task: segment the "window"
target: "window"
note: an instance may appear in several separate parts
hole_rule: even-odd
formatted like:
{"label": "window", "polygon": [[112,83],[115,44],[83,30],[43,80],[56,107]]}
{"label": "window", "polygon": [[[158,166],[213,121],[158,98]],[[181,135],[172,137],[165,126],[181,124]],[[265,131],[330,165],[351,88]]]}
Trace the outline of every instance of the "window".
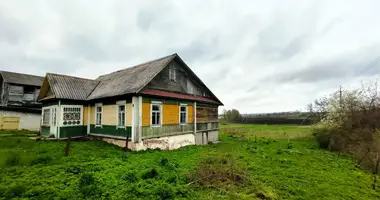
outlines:
{"label": "window", "polygon": [[174,67],[174,66],[171,65],[169,68],[169,76],[170,80],[175,82],[176,80],[176,71]]}
{"label": "window", "polygon": [[69,125],[67,126],[74,125],[81,125],[82,123],[82,106],[64,106],[63,109],[63,125]]}
{"label": "window", "polygon": [[95,115],[96,122],[96,126],[101,126],[102,122],[102,104],[96,104],[95,109],[96,107],[96,117]]}
{"label": "window", "polygon": [[187,124],[187,105],[180,105],[180,124]]}
{"label": "window", "polygon": [[161,103],[152,103],[151,106],[151,125],[154,126],[161,126],[161,105],[162,107]]}
{"label": "window", "polygon": [[42,121],[43,125],[49,125],[50,121],[50,110],[49,108],[45,108],[44,110],[43,108],[43,123]]}
{"label": "window", "polygon": [[23,100],[26,101],[34,101],[34,95],[35,89],[34,87],[26,86],[24,88]]}
{"label": "window", "polygon": [[118,105],[118,126],[121,127],[125,127],[125,105]]}

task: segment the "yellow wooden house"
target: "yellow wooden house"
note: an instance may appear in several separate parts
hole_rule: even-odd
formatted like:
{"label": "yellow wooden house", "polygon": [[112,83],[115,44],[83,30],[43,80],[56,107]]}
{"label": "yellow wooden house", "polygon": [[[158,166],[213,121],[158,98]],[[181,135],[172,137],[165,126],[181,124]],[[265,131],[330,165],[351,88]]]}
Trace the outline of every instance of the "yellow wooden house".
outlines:
{"label": "yellow wooden house", "polygon": [[94,80],[58,74],[47,73],[43,83],[39,97],[39,101],[43,103],[41,133],[45,136],[54,137],[58,139],[89,136],[100,138],[106,141],[122,146],[126,144],[126,140],[130,140],[129,144],[131,149],[137,150],[151,148],[172,149],[187,145],[198,144],[205,144],[218,141],[218,106],[222,105],[221,101],[214,95],[177,54],[171,55],[101,76]]}

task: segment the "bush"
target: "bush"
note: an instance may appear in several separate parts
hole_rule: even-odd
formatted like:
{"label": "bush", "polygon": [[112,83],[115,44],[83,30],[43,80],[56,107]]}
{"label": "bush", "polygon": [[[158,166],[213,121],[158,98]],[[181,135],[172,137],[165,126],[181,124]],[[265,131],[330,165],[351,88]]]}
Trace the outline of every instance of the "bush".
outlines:
{"label": "bush", "polygon": [[208,188],[227,188],[233,185],[237,186],[242,185],[249,183],[249,179],[247,179],[246,170],[237,165],[236,161],[234,157],[230,155],[224,155],[226,156],[208,157],[200,161],[194,173],[189,175],[189,179],[193,182],[197,183],[201,186]]}
{"label": "bush", "polygon": [[312,129],[312,134],[315,138],[320,148],[326,149],[330,146],[329,145],[331,138],[332,133],[333,135],[333,130],[328,128],[322,127],[318,127],[314,126]]}
{"label": "bush", "polygon": [[216,189],[225,195],[227,194],[231,198],[241,198],[242,196],[246,197],[243,199],[275,199],[276,195],[270,187],[264,185],[260,182],[253,179],[253,177],[248,174],[245,165],[242,164],[246,162],[239,163],[235,156],[229,155],[216,155],[214,156],[206,157],[199,162],[194,172],[188,175],[188,178],[190,182],[202,187],[212,189]]}
{"label": "bush", "polygon": [[312,131],[320,147],[350,155],[358,160],[358,164],[377,172],[376,167],[377,155],[380,154],[380,136],[377,132],[380,128],[380,98],[379,86],[376,82],[365,86],[361,89],[352,91],[343,91],[340,93],[335,93],[329,98],[325,98],[324,103],[318,105],[319,111],[326,113],[323,119],[313,127]]}

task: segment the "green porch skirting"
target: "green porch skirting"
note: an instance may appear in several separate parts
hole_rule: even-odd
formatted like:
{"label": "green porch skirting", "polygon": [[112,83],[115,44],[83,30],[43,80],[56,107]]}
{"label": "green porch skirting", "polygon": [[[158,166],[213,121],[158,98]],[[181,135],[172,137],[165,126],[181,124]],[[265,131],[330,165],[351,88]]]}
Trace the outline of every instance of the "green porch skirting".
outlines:
{"label": "green porch skirting", "polygon": [[46,137],[50,135],[50,127],[44,126],[42,126],[41,129],[42,136],[46,136]]}
{"label": "green porch skirting", "polygon": [[90,126],[90,133],[102,134],[105,135],[123,137],[131,137],[132,128],[130,127],[121,128],[117,128],[117,126],[105,125],[100,126],[102,127],[95,127],[94,123],[93,125],[92,123]]}
{"label": "green porch skirting", "polygon": [[87,126],[67,126],[65,127],[60,127],[60,132],[59,137],[62,138],[68,138],[68,136],[72,137],[85,136],[87,133]]}

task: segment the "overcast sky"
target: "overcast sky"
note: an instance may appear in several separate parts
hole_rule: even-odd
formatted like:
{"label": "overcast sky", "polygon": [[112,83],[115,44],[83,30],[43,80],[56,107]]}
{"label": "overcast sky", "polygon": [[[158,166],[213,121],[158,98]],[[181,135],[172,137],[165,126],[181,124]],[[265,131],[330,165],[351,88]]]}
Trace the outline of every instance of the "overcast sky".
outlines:
{"label": "overcast sky", "polygon": [[345,88],[356,87],[361,81],[376,78],[380,73],[380,63],[362,73],[358,73],[380,55],[380,1],[374,0],[349,1],[327,0],[251,1],[192,0],[184,1],[120,1],[76,1],[0,0],[0,69],[5,70],[42,75],[47,72],[60,73],[89,78],[95,78],[100,75],[174,53],[178,53],[182,58],[225,105],[219,110],[237,108],[242,113],[253,113],[298,110],[305,109],[305,105],[314,99],[329,94],[341,85]]}

